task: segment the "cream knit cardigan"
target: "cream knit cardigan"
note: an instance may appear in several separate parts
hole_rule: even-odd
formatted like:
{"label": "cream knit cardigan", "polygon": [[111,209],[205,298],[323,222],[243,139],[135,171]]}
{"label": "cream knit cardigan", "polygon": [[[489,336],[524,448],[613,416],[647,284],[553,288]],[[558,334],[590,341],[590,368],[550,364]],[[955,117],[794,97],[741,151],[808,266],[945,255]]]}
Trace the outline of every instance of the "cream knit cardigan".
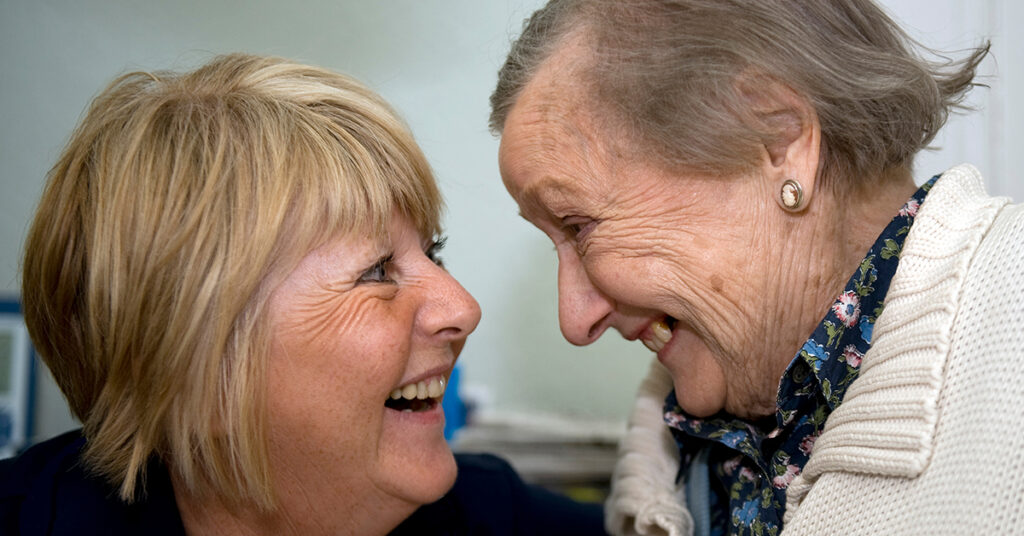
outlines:
{"label": "cream knit cardigan", "polygon": [[[873,333],[874,344],[864,357],[859,378],[848,388],[844,401],[830,417],[804,470],[788,487],[783,535],[1024,534],[1024,206],[986,195],[979,172],[967,164],[944,172],[919,209]],[[612,534],[690,535],[694,524],[686,508],[683,488],[674,483],[679,467],[679,453],[661,417],[664,397],[671,388],[671,379],[656,359],[640,389],[612,480],[612,492],[606,504],[606,526]]]}

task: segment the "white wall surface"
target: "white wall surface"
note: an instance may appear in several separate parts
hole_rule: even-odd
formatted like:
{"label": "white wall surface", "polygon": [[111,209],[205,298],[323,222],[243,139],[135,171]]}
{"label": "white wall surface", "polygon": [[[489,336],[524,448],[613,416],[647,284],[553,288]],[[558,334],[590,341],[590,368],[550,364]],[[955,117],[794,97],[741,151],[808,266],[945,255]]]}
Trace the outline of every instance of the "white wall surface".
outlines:
{"label": "white wall surface", "polygon": [[[216,53],[236,51],[280,55],[338,70],[359,77],[390,100],[406,118],[434,168],[448,202],[449,245],[444,256],[451,271],[481,303],[484,318],[463,352],[464,381],[484,396],[488,410],[498,413],[557,414],[581,419],[622,420],[650,355],[640,344],[627,344],[612,333],[593,347],[575,348],[561,339],[557,325],[554,252],[544,237],[517,216],[517,210],[502,188],[496,166],[497,141],[487,132],[488,98],[511,38],[542,0],[299,0],[288,2],[272,0],[0,0],[0,292],[17,293],[20,247],[45,176],[89,100],[113,77],[129,69],[192,68]],[[1019,101],[1024,88],[1024,41],[1010,31],[1024,23],[1024,6],[1014,1],[888,0],[891,10],[924,43],[946,50],[969,47],[985,35],[993,38],[993,58],[984,65],[992,88],[972,97],[984,112],[954,119],[938,142],[943,150],[921,156],[919,180],[961,161],[974,161],[990,179],[991,190],[1024,200],[1024,188],[1015,173],[1024,166],[1024,112]],[[37,437],[46,437],[73,425],[59,394],[44,373],[39,385]]]}

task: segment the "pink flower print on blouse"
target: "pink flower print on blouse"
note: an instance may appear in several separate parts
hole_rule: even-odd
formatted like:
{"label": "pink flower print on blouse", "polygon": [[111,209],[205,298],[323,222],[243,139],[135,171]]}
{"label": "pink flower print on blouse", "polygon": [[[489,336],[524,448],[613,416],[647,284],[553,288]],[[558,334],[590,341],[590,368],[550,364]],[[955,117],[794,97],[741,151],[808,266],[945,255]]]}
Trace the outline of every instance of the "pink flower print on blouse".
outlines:
{"label": "pink flower print on blouse", "polygon": [[724,472],[730,475],[734,473],[739,466],[741,461],[741,456],[736,456],[724,462],[722,466]]}
{"label": "pink flower print on blouse", "polygon": [[802,439],[798,447],[801,452],[805,455],[810,455],[813,449],[813,447],[818,437],[818,434],[809,434]]}
{"label": "pink flower print on blouse", "polygon": [[845,361],[849,366],[856,368],[860,366],[863,356],[863,354],[859,352],[853,344],[845,346],[841,359]]}
{"label": "pink flower print on blouse", "polygon": [[900,216],[904,216],[915,217],[920,205],[919,200],[911,198],[900,210],[899,213]]}
{"label": "pink flower print on blouse", "polygon": [[799,466],[792,464],[786,465],[786,472],[775,477],[772,482],[774,486],[779,489],[786,488],[797,475],[801,472],[801,468]]}
{"label": "pink flower print on blouse", "polygon": [[663,417],[665,422],[671,427],[678,428],[680,424],[686,420],[686,418],[683,414],[671,411],[667,411]]}
{"label": "pink flower print on blouse", "polygon": [[[916,217],[923,207],[927,192],[935,182],[934,178],[918,190],[880,234],[846,284],[821,311],[824,317],[800,348],[781,379],[777,396],[776,429],[765,428],[762,422],[726,416],[714,416],[703,419],[670,417],[666,420],[678,433],[672,433],[683,460],[691,460],[700,449],[710,448],[709,468],[720,484],[710,505],[711,533],[745,536],[770,536],[781,532],[787,490],[809,459],[823,454],[817,443],[833,411],[842,404],[849,387],[857,379],[871,345],[874,323],[882,313],[887,292],[900,260],[900,253]],[[683,414],[673,390],[666,399],[665,410]]]}
{"label": "pink flower print on blouse", "polygon": [[839,320],[847,327],[853,327],[857,322],[860,316],[860,300],[855,291],[846,291],[838,297],[832,308]]}

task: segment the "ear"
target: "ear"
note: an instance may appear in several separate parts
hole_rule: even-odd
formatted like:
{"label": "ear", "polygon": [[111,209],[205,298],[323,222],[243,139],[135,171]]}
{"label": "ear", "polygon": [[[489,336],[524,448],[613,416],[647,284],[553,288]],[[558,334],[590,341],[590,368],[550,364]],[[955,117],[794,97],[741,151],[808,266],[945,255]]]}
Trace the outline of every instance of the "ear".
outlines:
{"label": "ear", "polygon": [[[790,212],[798,212],[807,207],[818,185],[818,170],[820,154],[821,129],[818,117],[808,100],[778,81],[756,76],[757,85],[752,85],[756,78],[746,78],[740,85],[740,89],[751,105],[752,120],[765,134],[763,140],[764,155],[762,171],[768,183],[767,188],[775,195],[781,206]],[[802,201],[795,207],[785,205],[780,195],[787,181],[795,181],[802,191]],[[786,186],[788,194],[792,191],[791,186]]]}

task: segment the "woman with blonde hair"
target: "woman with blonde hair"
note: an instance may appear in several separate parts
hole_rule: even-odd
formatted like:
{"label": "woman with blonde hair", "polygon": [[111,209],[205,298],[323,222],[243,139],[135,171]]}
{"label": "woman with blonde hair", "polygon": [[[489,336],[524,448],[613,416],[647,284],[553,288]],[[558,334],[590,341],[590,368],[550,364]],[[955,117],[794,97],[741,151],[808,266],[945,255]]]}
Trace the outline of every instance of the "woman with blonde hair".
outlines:
{"label": "woman with blonde hair", "polygon": [[23,297],[26,322],[34,342],[83,427],[0,464],[0,532],[16,534],[386,534],[424,504],[435,503],[406,522],[406,531],[455,530],[476,522],[516,528],[513,511],[472,510],[479,503],[521,505],[528,513],[561,502],[525,485],[497,458],[460,457],[461,483],[455,487],[457,464],[443,436],[442,396],[457,356],[481,317],[477,302],[445,271],[439,259],[441,198],[426,160],[404,124],[380,97],[350,78],[322,69],[272,58],[228,54],[188,74],[136,72],[120,77],[97,97],[50,175],[25,246]]}

